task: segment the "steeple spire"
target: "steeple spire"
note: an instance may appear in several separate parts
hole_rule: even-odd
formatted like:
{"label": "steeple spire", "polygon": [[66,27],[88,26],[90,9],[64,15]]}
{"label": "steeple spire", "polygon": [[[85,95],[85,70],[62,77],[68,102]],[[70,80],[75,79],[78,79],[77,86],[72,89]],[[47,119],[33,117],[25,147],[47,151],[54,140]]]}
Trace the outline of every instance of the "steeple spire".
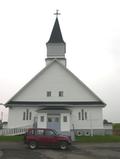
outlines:
{"label": "steeple spire", "polygon": [[56,59],[63,64],[66,65],[65,53],[66,51],[66,45],[63,39],[59,23],[58,19],[58,15],[60,15],[60,14],[57,9],[55,15],[56,15],[56,19],[52,30],[51,35],[48,42],[46,43],[47,47],[47,55],[46,62],[47,64],[53,60]]}
{"label": "steeple spire", "polygon": [[54,24],[52,32],[49,40],[48,43],[65,43],[63,39],[60,27],[58,19],[58,15],[60,15],[59,11],[58,13],[59,10],[56,10],[56,13],[53,14],[56,15],[56,19]]}

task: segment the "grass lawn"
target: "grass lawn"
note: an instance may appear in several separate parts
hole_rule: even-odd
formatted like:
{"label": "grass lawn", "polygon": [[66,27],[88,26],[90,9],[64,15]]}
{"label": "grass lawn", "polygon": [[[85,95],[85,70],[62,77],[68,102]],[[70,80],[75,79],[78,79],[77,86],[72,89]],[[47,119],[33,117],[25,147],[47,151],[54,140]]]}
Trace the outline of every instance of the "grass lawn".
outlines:
{"label": "grass lawn", "polygon": [[78,141],[82,143],[96,143],[109,142],[120,142],[120,136],[76,136],[76,141]]}
{"label": "grass lawn", "polygon": [[14,142],[18,142],[23,141],[24,137],[22,136],[0,136],[0,141],[5,141]]}
{"label": "grass lawn", "polygon": [[[120,136],[76,136],[76,141],[82,143],[96,143],[111,142],[120,142]],[[0,136],[0,141],[6,141],[9,142],[7,141],[12,142],[19,142],[24,140],[24,136],[20,135],[22,136]]]}

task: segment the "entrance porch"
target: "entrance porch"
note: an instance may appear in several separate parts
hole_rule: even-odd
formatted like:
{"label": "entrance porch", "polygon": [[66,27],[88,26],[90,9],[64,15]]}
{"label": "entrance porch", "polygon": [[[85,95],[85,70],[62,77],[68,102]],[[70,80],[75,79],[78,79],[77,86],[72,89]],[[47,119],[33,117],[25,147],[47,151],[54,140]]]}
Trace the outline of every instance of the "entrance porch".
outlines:
{"label": "entrance porch", "polygon": [[61,108],[56,108],[58,109],[52,108],[43,108],[45,109],[40,109],[36,112],[38,112],[37,121],[37,128],[49,128],[57,130],[59,132],[66,132],[67,134],[70,133],[70,111],[69,109]]}

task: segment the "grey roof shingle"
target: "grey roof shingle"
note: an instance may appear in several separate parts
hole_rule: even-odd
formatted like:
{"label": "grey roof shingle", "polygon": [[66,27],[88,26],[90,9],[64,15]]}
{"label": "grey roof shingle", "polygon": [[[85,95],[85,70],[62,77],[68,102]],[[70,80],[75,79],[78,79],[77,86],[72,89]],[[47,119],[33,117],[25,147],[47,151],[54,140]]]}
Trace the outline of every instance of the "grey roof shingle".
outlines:
{"label": "grey roof shingle", "polygon": [[49,41],[46,43],[65,43],[63,39],[60,27],[59,23],[58,18],[56,18],[53,28]]}

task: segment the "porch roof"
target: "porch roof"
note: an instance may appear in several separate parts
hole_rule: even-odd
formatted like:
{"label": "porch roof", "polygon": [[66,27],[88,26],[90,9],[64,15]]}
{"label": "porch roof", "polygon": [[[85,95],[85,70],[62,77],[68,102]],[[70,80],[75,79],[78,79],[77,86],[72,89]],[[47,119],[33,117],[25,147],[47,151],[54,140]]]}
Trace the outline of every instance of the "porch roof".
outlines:
{"label": "porch roof", "polygon": [[37,111],[38,113],[42,113],[55,114],[66,113],[70,113],[71,111],[71,110],[61,107],[53,108],[55,107],[45,107],[47,108],[39,109]]}

